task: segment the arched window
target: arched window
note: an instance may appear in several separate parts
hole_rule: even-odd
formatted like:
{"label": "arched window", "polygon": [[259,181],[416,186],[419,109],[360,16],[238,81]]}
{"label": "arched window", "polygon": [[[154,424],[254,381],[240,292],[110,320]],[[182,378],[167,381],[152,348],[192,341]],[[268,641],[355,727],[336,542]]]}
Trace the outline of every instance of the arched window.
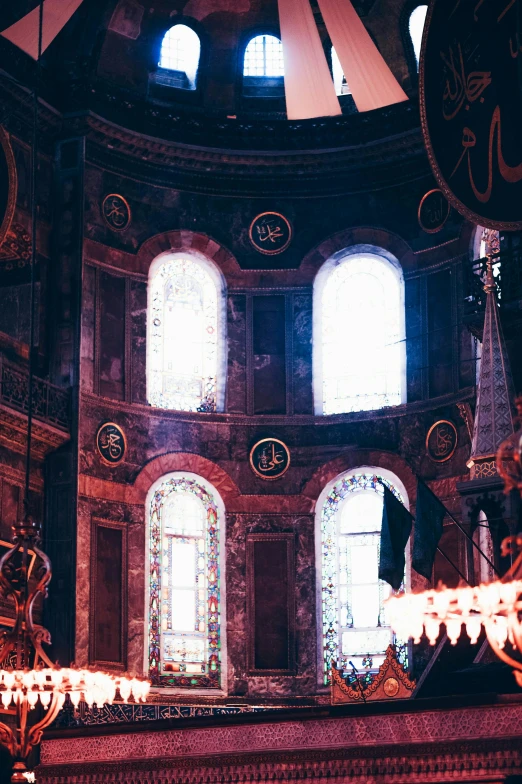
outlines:
{"label": "arched window", "polygon": [[245,50],[244,58],[243,75],[253,77],[280,77],[284,76],[284,67],[282,43],[276,36],[270,35],[257,35],[250,40]]}
{"label": "arched window", "polygon": [[176,24],[165,33],[161,47],[159,67],[177,73],[181,83],[177,86],[192,90],[196,89],[196,81],[200,55],[200,39],[193,29],[183,24]]}
{"label": "arched window", "polygon": [[220,689],[224,686],[223,668],[222,631],[224,627],[224,599],[223,558],[224,506],[216,490],[201,477],[188,473],[172,473],[159,479],[148,494],[146,511],[148,522],[148,622],[146,633],[148,644],[148,675],[154,685],[191,689],[205,688]]}
{"label": "arched window", "polygon": [[399,265],[380,255],[352,249],[351,255],[341,254],[325,263],[318,274],[314,286],[314,386],[316,414],[330,414],[377,409],[405,402],[405,362],[403,280]]}
{"label": "arched window", "polygon": [[337,95],[351,94],[351,92],[345,76],[339,59],[334,47],[332,45],[331,50],[332,72],[335,89]]}
{"label": "arched window", "polygon": [[419,66],[423,32],[428,8],[428,5],[418,5],[411,13],[409,19],[408,27],[417,66],[417,71]]}
{"label": "arched window", "polygon": [[218,373],[223,364],[224,344],[223,284],[218,271],[210,261],[182,253],[162,255],[150,267],[148,297],[147,398],[151,405],[167,409],[210,412],[222,409],[224,394],[223,378],[219,382]]}
{"label": "arched window", "polygon": [[379,552],[383,502],[383,485],[387,486],[403,504],[408,505],[407,495],[401,481],[388,471],[375,468],[361,467],[338,477],[326,487],[317,502],[316,525],[316,539],[320,544],[320,556],[318,588],[321,600],[320,654],[319,669],[321,681],[326,685],[329,681],[332,663],[343,669],[351,669],[350,662],[360,671],[376,671],[384,659],[385,651],[394,637],[385,617],[384,602],[391,590],[388,584],[378,579]]}

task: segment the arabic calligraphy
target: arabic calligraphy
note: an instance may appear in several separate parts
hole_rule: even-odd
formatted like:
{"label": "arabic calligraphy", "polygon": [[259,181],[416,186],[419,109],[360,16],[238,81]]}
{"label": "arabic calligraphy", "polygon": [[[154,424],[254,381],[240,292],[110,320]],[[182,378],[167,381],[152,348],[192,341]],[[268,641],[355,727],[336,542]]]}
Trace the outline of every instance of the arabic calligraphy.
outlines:
{"label": "arabic calligraphy", "polygon": [[117,425],[113,423],[104,423],[98,430],[96,438],[97,449],[103,460],[111,465],[114,465],[122,461],[126,450],[126,443],[124,434],[121,428]]}
{"label": "arabic calligraphy", "polygon": [[276,479],[281,477],[287,470],[290,464],[290,454],[288,449],[284,443],[278,439],[266,438],[256,443],[252,448],[250,454],[250,465],[255,474],[264,479]]}
{"label": "arabic calligraphy", "polygon": [[429,430],[426,439],[426,447],[428,455],[434,462],[444,462],[450,459],[454,454],[457,444],[458,435],[456,427],[452,422],[445,420],[438,420]]}
{"label": "arabic calligraphy", "polygon": [[445,120],[451,120],[456,116],[466,101],[468,102],[467,108],[472,103],[481,97],[483,92],[491,83],[491,71],[472,71],[466,76],[462,50],[459,43],[458,48],[458,64],[452,47],[450,47],[448,56],[441,52],[440,56],[447,68],[448,74],[443,94],[443,115]]}
{"label": "arabic calligraphy", "polygon": [[260,252],[269,255],[274,255],[282,252],[287,248],[290,243],[292,235],[291,227],[289,222],[283,215],[273,212],[267,212],[259,215],[252,221],[249,232],[250,239],[255,248]]}
{"label": "arabic calligraphy", "polygon": [[477,144],[477,138],[475,134],[470,128],[466,127],[463,130],[462,143],[463,151],[450,177],[454,175],[467,154],[469,181],[475,197],[479,202],[486,203],[490,200],[493,186],[493,150],[495,135],[497,136],[496,155],[497,168],[500,175],[506,182],[515,183],[522,180],[522,162],[515,166],[511,166],[506,163],[503,156],[502,148],[500,107],[497,106],[493,114],[490,127],[488,149],[488,173],[487,188],[481,192],[476,185],[472,170],[470,151]]}
{"label": "arabic calligraphy", "polygon": [[450,210],[450,206],[441,190],[437,188],[429,191],[422,197],[418,210],[418,218],[419,224],[424,231],[428,233],[435,233],[441,230],[449,216]]}
{"label": "arabic calligraphy", "polygon": [[522,103],[519,85],[518,64],[522,59],[522,36],[518,23],[521,0],[438,0],[429,7],[421,59],[421,113],[423,132],[435,178],[444,195],[454,208],[474,223],[496,230],[516,230],[522,228],[522,155],[520,151],[520,139],[522,135]]}
{"label": "arabic calligraphy", "polygon": [[127,228],[130,223],[131,217],[130,207],[127,201],[119,194],[108,194],[104,199],[102,205],[102,213],[105,221],[111,228],[117,231],[122,231]]}

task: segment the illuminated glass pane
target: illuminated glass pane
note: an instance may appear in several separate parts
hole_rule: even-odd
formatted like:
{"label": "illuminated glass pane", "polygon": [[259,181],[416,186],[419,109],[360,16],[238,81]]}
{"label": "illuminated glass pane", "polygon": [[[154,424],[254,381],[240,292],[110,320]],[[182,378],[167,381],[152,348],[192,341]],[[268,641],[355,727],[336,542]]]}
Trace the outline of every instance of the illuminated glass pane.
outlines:
{"label": "illuminated glass pane", "polygon": [[414,50],[417,66],[419,65],[423,33],[428,6],[426,5],[418,5],[413,11],[410,16],[409,23],[409,30]]}
{"label": "illuminated glass pane", "polygon": [[[351,572],[352,584],[356,584],[377,583],[378,577],[378,545],[377,541],[374,545],[357,546],[357,541],[353,541],[351,549]],[[356,536],[351,539],[356,539]]]}
{"label": "illuminated glass pane", "polygon": [[[376,256],[350,256],[332,269],[322,291],[321,306],[323,414],[333,414],[363,410],[371,410],[402,403],[402,385],[403,347],[402,342],[403,312],[401,283],[389,262]],[[347,344],[346,335],[359,336]]]}
{"label": "illuminated glass pane", "polygon": [[251,39],[246,48],[244,58],[244,67],[243,72],[245,76],[256,76],[279,77],[284,75],[284,67],[282,43],[277,37],[270,35],[260,35]]}
{"label": "illuminated glass pane", "polygon": [[340,533],[358,533],[380,531],[382,520],[382,497],[371,490],[370,492],[361,492],[348,497],[341,509],[340,529]]}
{"label": "illuminated glass pane", "polygon": [[205,520],[205,511],[204,507],[198,499],[189,495],[178,495],[174,494],[166,499],[163,509],[163,520],[164,530],[169,533],[185,534],[201,534],[204,528]]}
{"label": "illuminated glass pane", "polygon": [[194,590],[178,589],[173,589],[171,593],[172,597],[172,629],[179,631],[193,631],[195,627],[195,617],[196,619],[195,604],[196,598]]}
{"label": "illuminated glass pane", "polygon": [[220,639],[219,520],[218,510],[211,494],[193,478],[175,474],[166,478],[153,493],[150,509],[149,572],[150,578],[149,625],[149,676],[154,684],[189,688],[219,688],[221,681]]}
{"label": "illuminated glass pane", "polygon": [[196,582],[196,576],[195,572],[196,566],[196,550],[194,541],[184,542],[174,540],[171,544],[171,562],[170,566],[171,574],[171,585],[174,587],[186,587],[190,586],[194,587]]}
{"label": "illuminated glass pane", "polygon": [[159,65],[159,67],[171,70],[181,71],[185,73],[191,87],[195,87],[196,76],[200,57],[200,41],[198,36],[194,30],[183,24],[177,24],[169,29],[164,36],[161,47]]}
{"label": "illuminated glass pane", "polygon": [[147,372],[149,404],[162,408],[191,411],[213,411],[216,404],[218,320],[218,294],[215,283],[207,269],[194,258],[176,256],[167,260],[156,269],[149,282],[149,309]]}
{"label": "illuminated glass pane", "polygon": [[389,586],[378,579],[380,532],[382,521],[383,485],[387,486],[402,503],[402,496],[384,477],[369,473],[347,474],[335,482],[324,502],[321,513],[322,563],[322,616],[324,671],[324,684],[329,682],[331,662],[350,670],[349,660],[358,668],[368,669],[368,654],[372,661],[370,669],[374,672],[383,660],[385,651],[393,636],[385,617],[383,603],[389,594]]}
{"label": "illuminated glass pane", "polygon": [[334,47],[332,46],[331,50],[332,70],[333,79],[336,92],[337,95],[351,94],[351,92],[346,79],[340,62],[338,56]]}

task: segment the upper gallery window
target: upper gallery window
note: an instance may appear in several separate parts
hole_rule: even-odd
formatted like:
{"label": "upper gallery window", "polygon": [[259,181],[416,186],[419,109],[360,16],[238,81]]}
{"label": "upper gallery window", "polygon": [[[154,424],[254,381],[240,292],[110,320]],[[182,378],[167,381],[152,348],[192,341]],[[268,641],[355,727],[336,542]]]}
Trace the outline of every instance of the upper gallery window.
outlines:
{"label": "upper gallery window", "polygon": [[176,24],[165,33],[161,47],[159,67],[176,73],[180,82],[179,86],[193,91],[196,87],[196,81],[200,55],[200,39],[194,30],[183,24]]}
{"label": "upper gallery window", "polygon": [[361,468],[346,473],[327,485],[317,504],[317,534],[321,542],[321,559],[319,587],[321,602],[320,660],[319,669],[321,680],[325,685],[329,683],[332,663],[341,669],[351,669],[352,662],[359,671],[371,672],[378,669],[383,660],[387,647],[393,640],[393,634],[385,616],[384,602],[391,592],[390,586],[378,578],[379,553],[383,503],[383,485],[387,486],[402,503],[407,504],[406,493],[399,480],[390,474],[386,478],[379,469]]}
{"label": "upper gallery window", "polygon": [[153,684],[191,689],[200,688],[222,688],[222,664],[221,649],[222,607],[221,556],[223,545],[220,540],[224,513],[222,502],[214,488],[201,477],[188,473],[172,473],[161,478],[152,488],[147,501],[149,532],[149,548],[148,571],[149,576],[148,639],[148,674]]}
{"label": "upper gallery window", "polygon": [[316,280],[314,286],[314,386],[316,414],[332,414],[377,409],[405,402],[405,362],[403,280],[400,268],[382,256],[364,252],[325,263]]}
{"label": "upper gallery window", "polygon": [[243,72],[243,76],[271,77],[280,77],[284,76],[284,67],[282,43],[276,36],[270,35],[257,35],[249,41],[245,51]]}
{"label": "upper gallery window", "polygon": [[220,282],[211,264],[193,256],[181,254],[174,254],[159,257],[150,268],[148,297],[147,398],[151,405],[167,409],[210,412],[221,408],[218,391],[218,370],[220,353],[223,349],[223,337],[221,333],[221,321],[222,296],[219,286]]}
{"label": "upper gallery window", "polygon": [[335,89],[337,95],[351,94],[351,92],[343,71],[340,61],[334,47],[332,45],[331,50],[332,72]]}
{"label": "upper gallery window", "polygon": [[409,19],[409,33],[413,46],[417,67],[419,67],[422,39],[428,6],[426,5],[419,5],[411,12]]}

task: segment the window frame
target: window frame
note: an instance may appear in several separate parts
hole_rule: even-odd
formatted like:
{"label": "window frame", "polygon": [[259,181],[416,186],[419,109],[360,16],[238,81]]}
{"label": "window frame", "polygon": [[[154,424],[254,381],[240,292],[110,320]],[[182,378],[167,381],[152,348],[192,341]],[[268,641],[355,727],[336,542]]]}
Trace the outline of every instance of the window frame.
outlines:
{"label": "window frame", "polygon": [[[401,479],[391,471],[377,466],[361,465],[344,471],[337,475],[326,484],[317,499],[315,507],[315,548],[316,580],[317,656],[317,686],[322,690],[331,689],[324,682],[324,648],[323,625],[323,587],[322,583],[323,571],[323,553],[322,514],[325,503],[333,488],[344,479],[362,474],[375,475],[384,479],[399,493],[406,508],[410,509],[410,503],[407,491]],[[406,563],[404,581],[405,588],[408,592],[410,587],[411,575],[410,539],[406,547]],[[337,623],[338,627],[337,642],[337,653],[339,653],[341,636],[339,605],[337,597]],[[338,559],[339,546],[336,540],[336,551]],[[335,658],[336,664],[339,658]]]}
{"label": "window frame", "polygon": [[[217,328],[216,345],[216,402],[215,409],[211,414],[225,411],[225,401],[227,374],[227,336],[226,332],[227,320],[226,306],[227,300],[227,291],[225,279],[221,271],[213,261],[203,254],[191,249],[172,249],[158,255],[150,265],[147,284],[146,345],[146,396],[147,404],[159,410],[184,412],[184,409],[170,408],[159,408],[149,403],[151,382],[150,375],[151,332],[150,328],[152,287],[151,282],[157,271],[163,264],[171,259],[184,258],[200,265],[207,273],[211,279],[216,289],[216,324]],[[199,412],[189,412],[197,416]]]}
{"label": "window frame", "polygon": [[[206,66],[208,50],[207,37],[200,23],[190,17],[180,16],[175,17],[175,21],[169,19],[170,24],[163,24],[158,31],[151,53],[150,74],[149,80],[154,91],[159,97],[164,96],[174,89],[179,98],[190,103],[198,98],[201,94],[206,73]],[[197,35],[200,45],[199,58],[194,81],[194,87],[187,87],[175,83],[176,77],[169,78],[169,74],[184,74],[187,79],[186,71],[171,70],[160,65],[162,44],[167,32],[178,25],[182,25],[190,29]]]}
{"label": "window frame", "polygon": [[285,106],[284,75],[280,76],[244,76],[244,64],[246,51],[249,44],[254,38],[261,36],[273,36],[282,42],[281,33],[278,27],[262,27],[245,31],[238,49],[237,62],[237,89],[243,103],[252,101],[256,102],[260,99],[265,103],[274,104],[274,110],[284,110]]}
{"label": "window frame", "polygon": [[[376,409],[365,409],[357,411],[328,414],[324,414],[323,385],[323,358],[322,325],[323,316],[322,301],[323,293],[330,274],[339,266],[349,261],[351,257],[364,256],[373,256],[383,263],[387,263],[396,277],[399,288],[399,305],[400,311],[399,340],[401,344],[400,360],[401,392],[401,405],[407,403],[407,367],[406,334],[405,291],[403,270],[397,258],[383,248],[365,244],[357,244],[345,248],[338,251],[325,261],[318,271],[314,280],[313,291],[313,349],[312,353],[314,413],[317,416],[350,416]],[[387,405],[386,409],[395,407]]]}
{"label": "window frame", "polygon": [[[145,570],[144,655],[144,672],[148,675],[149,671],[150,655],[149,625],[150,615],[150,564],[151,560],[150,553],[151,521],[150,509],[154,493],[162,484],[170,479],[183,479],[192,480],[210,495],[215,505],[218,515],[218,532],[219,602],[220,668],[219,687],[198,687],[163,685],[161,682],[152,686],[152,692],[159,692],[164,694],[189,695],[226,695],[228,691],[227,673],[228,669],[227,644],[226,631],[227,627],[226,608],[226,512],[223,500],[215,486],[202,476],[188,471],[171,471],[158,478],[152,485],[148,491],[145,503]],[[163,534],[160,529],[160,539]]]}

